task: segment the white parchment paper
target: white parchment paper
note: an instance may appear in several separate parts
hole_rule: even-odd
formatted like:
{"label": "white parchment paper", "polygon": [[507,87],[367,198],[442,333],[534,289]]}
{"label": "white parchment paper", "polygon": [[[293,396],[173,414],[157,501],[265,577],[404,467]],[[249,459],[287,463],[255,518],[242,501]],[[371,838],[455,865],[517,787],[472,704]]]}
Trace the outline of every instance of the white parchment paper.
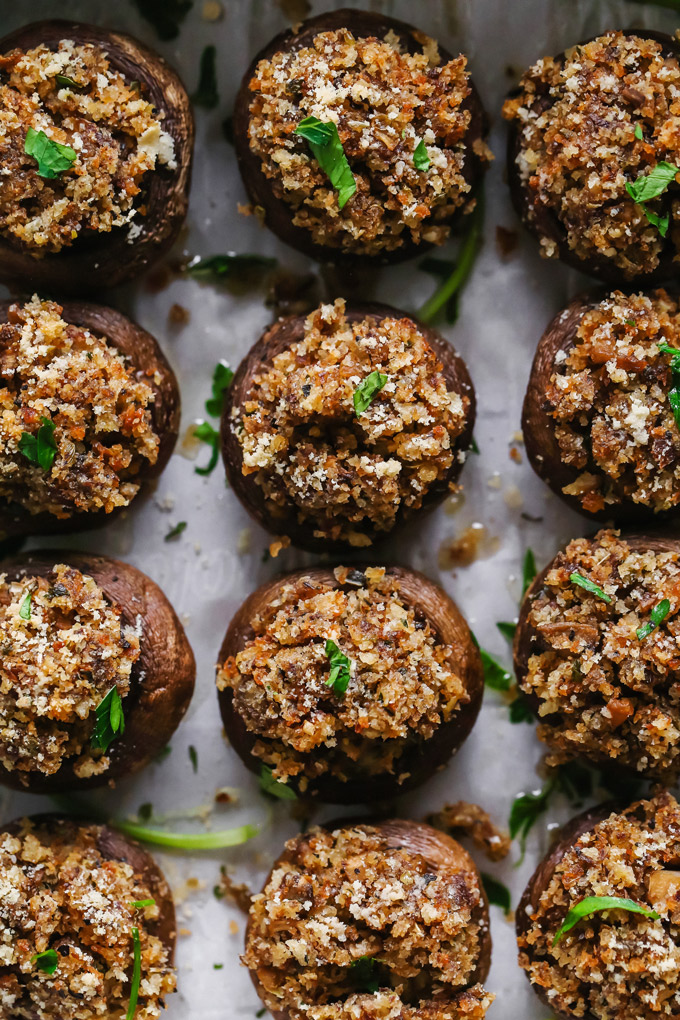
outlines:
{"label": "white parchment paper", "polygon": [[[488,175],[485,244],[464,294],[458,324],[440,328],[467,360],[478,393],[477,456],[471,456],[463,472],[464,493],[455,511],[442,509],[381,549],[374,562],[389,560],[418,568],[445,587],[458,602],[484,647],[509,666],[509,649],[494,623],[516,617],[523,552],[531,545],[541,567],[565,541],[588,531],[588,523],[562,506],[533,474],[523,452],[519,465],[509,458],[510,446],[519,427],[521,403],[535,346],[548,320],[588,281],[577,273],[542,261],[532,240],[520,232],[518,250],[503,259],[495,244],[496,225],[517,229],[504,178],[505,129],[499,113],[505,93],[529,63],[606,29],[641,24],[671,32],[678,26],[672,12],[617,0],[355,0],[355,4],[407,20],[436,36],[449,50],[466,52],[492,124],[490,143],[497,158]],[[214,663],[229,619],[248,592],[276,572],[313,561],[289,548],[275,561],[261,562],[270,538],[250,520],[226,485],[221,465],[208,479],[195,475],[193,462],[176,452],[152,495],[103,530],[50,543],[118,556],[141,568],[162,586],[185,623],[198,663],[197,689],[190,711],[172,742],[172,754],[143,774],[90,798],[113,816],[127,816],[149,801],[157,813],[188,812],[213,803],[217,787],[238,787],[239,804],[213,810],[207,824],[216,829],[262,818],[268,809],[254,780],[222,738],[214,685]],[[250,56],[289,23],[275,0],[223,0],[224,17],[215,24],[202,19],[202,0],[196,0],[177,40],[163,44],[127,0],[31,0],[30,4],[0,0],[0,35],[30,20],[60,16],[125,30],[158,49],[178,69],[191,92],[196,87],[200,52],[209,42],[218,46],[219,109],[197,112],[197,144],[188,224],[178,250],[204,256],[229,250],[275,255],[280,264],[302,272],[315,267],[236,210],[246,200],[232,150],[220,131]],[[286,804],[276,804],[266,831],[247,846],[209,855],[156,854],[177,896],[179,992],[169,1003],[168,1020],[252,1018],[260,1006],[246,971],[238,964],[245,921],[236,908],[212,896],[222,863],[257,889],[284,840],[299,829]],[[110,294],[109,302],[132,316],[157,337],[179,377],[183,406],[183,431],[203,415],[214,364],[222,358],[235,367],[272,317],[260,289],[238,295],[188,279],[176,279],[159,293],[140,283]],[[476,729],[453,762],[420,790],[395,802],[395,813],[416,818],[459,797],[480,803],[504,825],[515,794],[541,786],[536,769],[543,752],[531,725],[511,725],[502,698],[489,690]],[[487,985],[498,997],[489,1014],[495,1020],[545,1020],[545,1014],[517,966],[513,926],[492,906],[493,962]],[[530,835],[525,862],[517,868],[518,848],[503,865],[491,865],[476,855],[479,864],[511,887],[514,905],[550,839],[550,829],[574,812],[559,796]],[[413,311],[430,294],[434,282],[415,263],[381,271],[364,295]],[[475,522],[487,528],[486,557],[456,571],[439,569],[441,546]],[[5,793],[0,795],[1,820],[52,806],[43,798]],[[181,329],[169,324],[168,311],[175,302],[190,310],[190,323]],[[165,544],[163,537],[177,521],[189,522],[179,541]],[[342,6],[329,0],[312,0],[312,14]],[[198,750],[198,768],[195,774],[187,752],[191,744]],[[344,814],[331,807],[318,810],[318,820]]]}

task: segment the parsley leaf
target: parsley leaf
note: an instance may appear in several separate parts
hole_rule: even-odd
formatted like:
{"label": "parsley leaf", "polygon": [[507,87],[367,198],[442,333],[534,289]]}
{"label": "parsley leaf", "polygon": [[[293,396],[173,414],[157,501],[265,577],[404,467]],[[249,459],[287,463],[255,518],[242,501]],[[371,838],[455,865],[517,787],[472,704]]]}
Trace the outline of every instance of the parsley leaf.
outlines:
{"label": "parsley leaf", "polygon": [[483,193],[480,189],[477,197],[477,201],[474,209],[468,218],[469,224],[467,233],[463,239],[458,258],[454,264],[450,275],[428,300],[419,310],[417,315],[420,320],[427,324],[433,321],[441,310],[449,306],[449,302],[457,296],[464,286],[472,270],[483,237],[484,206]]}
{"label": "parsley leaf", "polygon": [[217,282],[245,274],[254,270],[261,270],[275,267],[278,261],[274,258],[257,254],[228,252],[204,257],[196,257],[186,267],[185,272],[196,279],[212,282]]}
{"label": "parsley leaf", "polygon": [[211,109],[217,106],[219,102],[219,98],[217,82],[216,55],[216,46],[208,45],[203,49],[200,60],[200,70],[198,87],[191,97],[193,103],[204,108]]}
{"label": "parsley leaf", "polygon": [[59,957],[57,953],[53,948],[36,954],[31,957],[31,963],[35,963],[39,970],[49,975],[53,975],[57,969],[59,961]]}
{"label": "parsley leaf", "polygon": [[130,905],[133,909],[143,909],[147,907],[154,906],[156,902],[156,900],[152,898],[141,900],[131,902]]}
{"label": "parsley leaf", "polygon": [[164,537],[164,541],[167,542],[171,541],[178,537],[183,533],[187,526],[187,521],[179,521],[176,525],[169,530]]}
{"label": "parsley leaf", "polygon": [[534,554],[531,548],[527,548],[523,563],[523,578],[522,597],[524,595],[533,582],[537,574],[537,568]]}
{"label": "parsley leaf", "polygon": [[44,131],[30,127],[27,132],[24,145],[24,152],[35,159],[38,163],[37,174],[46,179],[55,179],[62,172],[71,168],[77,157],[76,151],[72,148],[54,141],[48,137]]}
{"label": "parsley leaf", "polygon": [[24,620],[30,620],[31,614],[32,592],[29,591],[22,601],[19,611],[20,618]]}
{"label": "parsley leaf", "polygon": [[550,779],[539,792],[518,794],[514,799],[509,819],[509,826],[511,839],[519,838],[521,853],[520,863],[524,857],[526,849],[526,840],[529,832],[540,816],[547,810],[549,798],[554,788],[554,779]]}
{"label": "parsley leaf", "polygon": [[534,717],[524,698],[520,694],[509,704],[509,719],[512,724],[527,723],[534,723]]}
{"label": "parsley leaf", "polygon": [[270,796],[283,800],[298,800],[297,795],[294,789],[288,785],[274,778],[272,770],[270,767],[263,764],[261,767],[259,781],[262,792]]}
{"label": "parsley leaf", "polygon": [[321,169],[328,177],[332,185],[338,192],[338,205],[341,210],[349,199],[353,196],[357,189],[356,183],[338,135],[337,126],[332,122],[323,122],[311,116],[301,121],[294,132],[306,140]]}
{"label": "parsley leaf", "polygon": [[355,412],[358,417],[365,412],[372,402],[375,396],[386,384],[388,380],[388,376],[375,370],[366,376],[354,392],[353,397],[353,401]]}
{"label": "parsley leaf", "polygon": [[569,910],[564,921],[553,938],[553,947],[569,931],[575,927],[579,922],[597,912],[609,910],[623,910],[633,913],[637,913],[652,919],[658,919],[660,915],[655,911],[641,905],[630,899],[615,897],[588,896],[579,902]]}
{"label": "parsley leaf", "polygon": [[194,773],[197,773],[198,769],[198,755],[195,746],[189,744],[188,751],[189,759],[190,759]]}
{"label": "parsley leaf", "polygon": [[40,467],[45,472],[50,471],[56,455],[57,447],[54,439],[55,423],[43,416],[40,418],[41,424],[36,435],[23,431],[19,440],[18,449],[30,462]]}
{"label": "parsley leaf", "polygon": [[133,971],[130,990],[130,997],[126,1016],[126,1020],[133,1020],[136,1010],[141,980],[141,945],[139,931],[137,927],[132,927],[133,949]]}
{"label": "parsley leaf", "polygon": [[206,401],[205,406],[207,413],[215,417],[220,417],[222,413],[225,393],[232,381],[234,376],[234,371],[224,362],[220,360],[215,367],[212,380],[212,397]]}
{"label": "parsley leaf", "polygon": [[329,677],[326,681],[326,685],[332,688],[333,692],[338,696],[342,696],[346,691],[350,680],[351,660],[345,655],[341,651],[337,644],[331,639],[327,639],[325,645],[325,652],[331,666]]}
{"label": "parsley leaf", "polygon": [[635,124],[634,133],[634,137],[638,140],[643,140],[643,133],[641,124],[639,122]]}
{"label": "parsley leaf", "polygon": [[496,623],[496,627],[501,633],[505,637],[512,642],[514,639],[518,624],[516,623],[501,621]]}
{"label": "parsley leaf", "polygon": [[204,476],[209,475],[217,465],[219,459],[220,447],[220,438],[219,433],[210,423],[202,422],[194,428],[193,433],[196,438],[212,447],[211,455],[208,464],[204,467],[194,467],[195,473]]}
{"label": "parsley leaf", "polygon": [[124,716],[121,698],[116,686],[113,686],[96,707],[96,724],[91,739],[92,747],[106,752],[113,741],[124,733],[125,727]]}
{"label": "parsley leaf", "polygon": [[84,86],[81,86],[71,78],[65,75],[60,74],[56,74],[55,77],[56,83],[61,87],[76,89],[82,88]]}
{"label": "parsley leaf", "polygon": [[469,448],[469,452],[476,455],[480,455],[480,451],[477,443],[473,435],[471,440]]}
{"label": "parsley leaf", "polygon": [[666,237],[670,218],[668,213],[661,216],[648,209],[645,203],[662,195],[680,172],[680,168],[666,161],[661,161],[653,168],[649,174],[639,176],[635,182],[627,182],[626,190],[630,196],[642,209],[650,223],[657,227],[662,237]]}
{"label": "parsley leaf", "polygon": [[649,620],[635,631],[638,640],[642,641],[655,629],[664,621],[670,611],[671,605],[669,599],[665,598],[658,603],[651,611]]}
{"label": "parsley leaf", "polygon": [[498,691],[509,691],[512,685],[512,676],[503,666],[488,653],[481,648],[479,649],[484,672],[484,682],[486,686]]}
{"label": "parsley leaf", "polygon": [[179,33],[179,24],[186,16],[193,6],[193,0],[132,0],[140,15],[154,27],[160,39],[166,41],[176,38]]}
{"label": "parsley leaf", "polygon": [[611,603],[612,597],[605,593],[601,587],[579,573],[572,572],[569,578],[570,582],[582,588],[607,603]]}
{"label": "parsley leaf", "polygon": [[424,141],[421,139],[418,143],[414,151],[413,162],[417,170],[426,171],[430,168],[430,159]]}
{"label": "parsley leaf", "polygon": [[673,380],[675,384],[674,388],[670,390],[668,395],[671,408],[677,426],[680,428],[680,350],[671,346],[664,342],[659,342],[658,347],[661,353],[667,353],[671,355],[671,371],[673,375]]}
{"label": "parsley leaf", "polygon": [[511,897],[510,890],[500,881],[487,873],[482,872],[481,875],[482,882],[485,892],[490,904],[498,906],[507,914],[511,909]]}
{"label": "parsley leaf", "polygon": [[352,978],[357,989],[367,993],[376,993],[380,987],[380,980],[376,972],[379,961],[372,957],[365,955],[353,961],[350,966],[350,970]]}

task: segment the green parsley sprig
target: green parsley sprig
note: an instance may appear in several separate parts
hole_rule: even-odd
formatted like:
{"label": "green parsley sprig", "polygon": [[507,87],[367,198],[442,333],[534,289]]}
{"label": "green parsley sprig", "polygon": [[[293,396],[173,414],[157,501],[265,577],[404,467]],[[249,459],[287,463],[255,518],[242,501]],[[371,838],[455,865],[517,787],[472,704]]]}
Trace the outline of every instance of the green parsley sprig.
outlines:
{"label": "green parsley sprig", "polygon": [[680,172],[680,168],[666,161],[661,161],[647,174],[640,175],[635,182],[628,182],[625,189],[635,203],[639,205],[650,223],[657,227],[661,236],[665,238],[669,225],[669,213],[660,216],[648,208],[646,203],[662,195]]}
{"label": "green parsley sprig", "polygon": [[330,671],[328,679],[325,682],[327,686],[331,688],[336,695],[340,697],[346,692],[350,679],[352,662],[340,649],[336,643],[331,639],[327,639],[325,646],[325,652],[330,664]]}
{"label": "green parsley sprig", "polygon": [[[221,417],[226,391],[233,379],[234,371],[224,362],[220,360],[214,368],[212,380],[212,396],[206,401],[205,406],[207,413],[214,417]],[[217,465],[220,452],[220,433],[210,422],[202,422],[194,427],[193,435],[198,439],[211,447],[211,455],[207,465],[194,467],[195,473],[204,476],[209,475]]]}
{"label": "green parsley sprig", "polygon": [[219,102],[216,60],[217,51],[215,45],[208,45],[203,50],[201,55],[198,87],[191,97],[192,102],[196,105],[209,109],[216,107]]}
{"label": "green parsley sprig", "polygon": [[341,210],[357,190],[356,182],[339,137],[335,122],[322,122],[318,118],[311,116],[301,121],[294,132],[306,140],[314,157],[338,194],[338,205]]}
{"label": "green parsley sprig", "polygon": [[32,127],[27,130],[24,146],[24,152],[35,159],[38,165],[37,174],[45,179],[53,179],[58,178],[59,174],[71,168],[77,157],[76,151],[69,146],[61,144],[53,140],[42,130],[36,130]]}
{"label": "green parsley sprig", "polygon": [[59,957],[55,949],[49,949],[43,952],[35,954],[31,957],[31,963],[35,964],[41,971],[51,976],[56,972],[59,961]]}
{"label": "green parsley sprig", "polygon": [[671,355],[671,369],[673,384],[674,384],[668,395],[670,405],[677,426],[680,428],[680,350],[671,346],[664,342],[659,342],[658,347],[661,353],[666,353]]}
{"label": "green parsley sprig", "polygon": [[259,782],[260,788],[263,793],[276,799],[294,801],[298,799],[296,791],[289,785],[278,780],[274,777],[272,769],[268,766],[263,764],[260,771]]}
{"label": "green parsley sprig", "polygon": [[375,370],[368,374],[355,390],[353,396],[353,403],[355,412],[358,417],[362,415],[368,408],[379,391],[382,390],[388,381],[388,376]]}
{"label": "green parsley sprig", "polygon": [[569,577],[571,583],[580,587],[587,591],[606,603],[612,603],[612,597],[603,591],[604,590],[594,582],[577,572],[572,572]]}
{"label": "green parsley sprig", "polygon": [[96,725],[91,737],[91,744],[93,748],[107,752],[112,742],[124,733],[125,725],[122,702],[117,687],[113,686],[96,707]]}
{"label": "green parsley sprig", "polygon": [[570,909],[566,916],[565,920],[556,933],[553,939],[552,946],[556,945],[566,933],[573,929],[580,921],[598,912],[613,910],[622,910],[632,913],[636,913],[651,919],[659,919],[660,915],[655,911],[627,898],[594,896],[590,896],[583,899]]}
{"label": "green parsley sprig", "polygon": [[490,904],[500,907],[506,915],[511,911],[511,894],[509,889],[499,880],[487,873],[482,872],[481,876],[483,887]]}
{"label": "green parsley sprig", "polygon": [[665,598],[652,608],[649,620],[636,630],[636,635],[638,640],[642,641],[658,627],[666,618],[670,611],[671,605],[669,599]]}
{"label": "green parsley sprig", "polygon": [[417,314],[419,319],[427,324],[433,321],[449,302],[460,294],[470,275],[481,244],[483,233],[484,211],[484,201],[482,189],[478,193],[475,208],[469,216],[468,230],[462,241],[458,258],[449,276],[421,308]]}
{"label": "green parsley sprig", "polygon": [[41,416],[41,424],[36,434],[23,431],[18,443],[18,449],[21,454],[34,465],[38,466],[45,472],[49,472],[56,456],[57,446],[54,437],[55,423],[45,416]]}

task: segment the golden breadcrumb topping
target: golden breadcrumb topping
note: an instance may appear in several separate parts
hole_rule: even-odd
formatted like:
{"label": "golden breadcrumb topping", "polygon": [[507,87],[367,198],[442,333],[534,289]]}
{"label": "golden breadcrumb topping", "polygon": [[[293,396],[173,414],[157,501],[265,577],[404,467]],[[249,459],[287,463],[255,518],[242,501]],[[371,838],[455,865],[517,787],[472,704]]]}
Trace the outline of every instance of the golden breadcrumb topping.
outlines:
{"label": "golden breadcrumb topping", "polygon": [[509,853],[512,845],[509,834],[495,825],[488,813],[479,805],[464,801],[458,801],[451,804],[445,804],[439,811],[428,816],[426,820],[432,826],[455,836],[464,835],[471,839],[477,849],[485,853],[489,860],[496,861],[504,859]]}
{"label": "golden breadcrumb topping", "polygon": [[[232,428],[243,451],[243,474],[253,474],[265,497],[269,515],[284,521],[294,511],[300,524],[309,524],[315,536],[362,546],[372,544],[366,530],[388,531],[394,526],[398,513],[418,509],[432,486],[444,483],[456,461],[464,460],[465,452],[456,449],[456,441],[466,428],[470,397],[450,390],[436,354],[413,320],[370,316],[358,322],[347,319],[344,299],[321,306],[306,319],[304,337],[260,367],[245,393],[241,406],[232,408]],[[374,371],[387,376],[387,380],[363,413],[355,412],[354,393]]]}
{"label": "golden breadcrumb topping", "polygon": [[[175,977],[167,947],[154,932],[160,913],[157,903],[137,909],[132,904],[155,897],[149,882],[126,862],[110,858],[101,850],[102,831],[98,826],[43,825],[24,820],[17,833],[0,833],[0,1013],[5,1020],[84,1020],[126,1017],[133,973],[133,927],[138,928],[141,946],[141,978],[136,1020],[156,1020],[164,1007],[164,997],[175,990]],[[57,968],[50,976],[33,957],[51,950],[57,954]]]}
{"label": "golden breadcrumb topping", "polygon": [[[554,560],[539,591],[532,597],[526,624],[532,645],[526,675],[520,677],[521,690],[539,700],[539,736],[552,749],[548,761],[551,766],[580,755],[598,762],[610,762],[647,774],[672,779],[680,770],[680,560],[678,553],[645,548],[631,546],[614,531],[601,531],[592,539],[575,539]],[[601,594],[592,593],[570,578],[575,574],[598,587]],[[651,631],[652,612],[668,611]]]}
{"label": "golden breadcrumb topping", "polygon": [[[117,507],[128,505],[139,489],[137,477],[144,466],[156,463],[160,439],[154,431],[150,407],[155,397],[151,386],[126,364],[126,359],[105,339],[84,328],[63,321],[59,304],[34,297],[28,304],[10,306],[8,322],[0,325],[0,496],[34,514],[46,512],[65,519],[77,512],[103,510],[108,513]],[[40,464],[31,459],[31,442],[40,440],[52,448],[51,462]]]}
{"label": "golden breadcrumb topping", "polygon": [[578,498],[584,509],[593,513],[623,502],[638,503],[658,511],[666,511],[680,503],[680,435],[669,396],[677,381],[671,367],[673,356],[659,350],[659,343],[675,347],[680,355],[680,309],[664,290],[657,290],[652,295],[613,293],[584,313],[574,337],[558,352],[546,396],[548,413],[556,420],[555,433],[563,462],[579,474],[563,491]]}
{"label": "golden breadcrumb topping", "polygon": [[[680,147],[680,69],[676,57],[664,55],[664,47],[655,40],[616,31],[567,50],[562,58],[545,57],[528,70],[520,82],[518,94],[505,102],[504,115],[519,133],[518,169],[521,182],[530,195],[530,218],[541,235],[541,251],[545,257],[559,257],[558,247],[548,225],[556,219],[571,251],[585,261],[594,257],[607,259],[628,278],[655,270],[665,243],[660,231],[626,192],[626,184],[649,174],[660,161],[677,164]],[[670,215],[669,242],[677,249],[677,201],[667,194],[645,203],[653,216]]]}
{"label": "golden breadcrumb topping", "polygon": [[[428,739],[470,699],[459,669],[464,650],[441,643],[427,619],[401,596],[399,582],[382,568],[368,568],[363,571],[336,568],[334,572],[339,585],[303,577],[285,584],[264,611],[251,620],[252,636],[238,654],[227,659],[218,673],[218,688],[233,690],[234,708],[250,732],[258,736],[253,751],[269,766],[278,780],[296,777],[299,788],[305,790],[310,779],[329,773],[345,781],[356,775],[396,772],[402,782],[410,773],[400,773],[400,758],[411,746]],[[332,663],[325,649],[329,638],[350,661],[348,686],[342,694],[328,687]]]}
{"label": "golden breadcrumb topping", "polygon": [[288,842],[263,891],[253,899],[243,961],[256,977],[264,1004],[273,1012],[283,1011],[293,1020],[353,1020],[358,1017],[374,1020],[482,1020],[493,997],[473,983],[485,930],[483,899],[475,869],[445,861],[435,870],[421,854],[406,846],[392,847],[379,829],[364,826],[331,832],[317,829]]}
{"label": "golden breadcrumb topping", "polygon": [[[365,255],[397,251],[409,242],[443,244],[449,233],[449,221],[459,208],[469,213],[474,207],[469,179],[471,115],[469,105],[471,91],[466,58],[462,55],[440,66],[436,41],[423,36],[421,53],[403,52],[398,37],[391,32],[383,42],[375,38],[357,38],[345,27],[315,35],[312,46],[295,47],[260,62],[250,83],[252,94],[248,132],[251,151],[258,156],[276,197],[291,207],[294,225],[308,231],[315,243]],[[303,138],[295,134],[298,123],[310,116],[335,124],[358,190],[340,210],[337,194]],[[487,146],[480,139],[474,147],[477,159],[491,159]]]}
{"label": "golden breadcrumb topping", "polygon": [[[678,942],[680,919],[680,808],[671,794],[665,792],[649,800],[638,802],[620,813],[613,813],[579,837],[565,852],[537,899],[531,899],[528,930],[519,936],[520,962],[532,981],[548,995],[556,1012],[599,1020],[631,1020],[677,1016],[680,1009],[680,949]],[[621,909],[602,910],[583,920],[552,945],[553,940],[568,911],[590,895],[628,899],[661,915],[656,919]]]}
{"label": "golden breadcrumb topping", "polygon": [[[149,173],[160,165],[175,169],[174,141],[160,126],[164,115],[143,98],[139,82],[129,81],[112,67],[104,48],[62,39],[54,51],[42,44],[25,52],[16,48],[0,58],[0,232],[38,257],[72,245],[75,241],[130,224],[130,242],[140,231],[139,218],[144,216],[143,191]],[[39,175],[37,159],[25,152],[26,135],[31,128],[47,135],[49,140],[72,149],[76,155],[72,165],[51,179]]]}
{"label": "golden breadcrumb topping", "polygon": [[67,758],[78,758],[74,765],[75,775],[82,777],[105,772],[110,759],[88,746],[95,724],[95,708],[115,685],[122,699],[129,693],[131,670],[140,655],[139,633],[123,623],[120,610],[109,602],[93,579],[63,564],[57,564],[46,578],[25,573],[20,580],[10,581],[0,574],[0,762],[6,769],[26,774],[37,771],[49,776],[57,772]]}

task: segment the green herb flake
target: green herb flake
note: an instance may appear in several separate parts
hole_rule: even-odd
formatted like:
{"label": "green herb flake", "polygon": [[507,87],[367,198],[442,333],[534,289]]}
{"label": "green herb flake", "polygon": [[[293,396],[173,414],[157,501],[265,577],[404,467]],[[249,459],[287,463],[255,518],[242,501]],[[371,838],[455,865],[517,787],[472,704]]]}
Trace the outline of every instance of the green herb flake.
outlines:
{"label": "green herb flake", "polygon": [[523,565],[523,577],[522,596],[524,596],[537,575],[537,569],[535,556],[531,548],[528,548],[525,554]]}
{"label": "green herb flake", "polygon": [[200,60],[199,82],[197,89],[191,97],[192,101],[195,105],[210,109],[216,107],[219,102],[219,96],[217,83],[216,52],[215,45],[208,45],[203,49]]}
{"label": "green herb flake", "polygon": [[476,455],[480,455],[480,450],[478,445],[473,435],[471,440],[469,448],[469,452]]}
{"label": "green herb flake", "polygon": [[197,773],[198,769],[198,755],[195,746],[189,745],[188,749],[188,753],[189,757],[194,773]]}
{"label": "green herb flake", "polygon": [[43,416],[40,420],[41,424],[36,435],[24,431],[19,439],[18,450],[28,460],[39,467],[45,472],[50,471],[56,455],[57,449],[54,437],[55,423]]}
{"label": "green herb flake", "polygon": [[511,897],[510,890],[500,881],[493,876],[483,872],[482,871],[481,876],[483,887],[490,904],[500,907],[506,915],[511,911]]}
{"label": "green herb flake", "polygon": [[365,412],[372,402],[377,393],[382,390],[388,381],[388,376],[375,370],[366,376],[354,392],[353,397],[353,402],[356,415],[359,417]]}
{"label": "green herb flake", "polygon": [[427,171],[430,166],[430,160],[426,145],[422,139],[418,143],[414,151],[413,162],[417,170],[422,171]]}
{"label": "green herb flake", "polygon": [[220,963],[214,963],[213,965],[213,969],[216,970],[222,970],[224,966],[224,964]]}
{"label": "green herb flake", "polygon": [[245,843],[259,834],[261,828],[251,824],[247,824],[226,830],[201,833],[180,833],[149,827],[136,823],[124,821],[117,821],[110,823],[120,832],[139,842],[160,847],[189,851],[204,851],[227,848]]}
{"label": "green herb flake", "polygon": [[524,697],[519,695],[509,704],[509,717],[511,724],[529,723],[530,724],[534,722],[534,716],[529,707]]}
{"label": "green herb flake", "polygon": [[572,929],[582,920],[598,912],[610,910],[621,910],[639,914],[651,919],[659,919],[660,915],[655,911],[639,904],[631,899],[615,897],[590,896],[583,899],[570,909],[563,923],[553,938],[553,947],[568,932]]}
{"label": "green herb flake", "polygon": [[168,41],[177,37],[180,29],[180,25],[193,6],[193,0],[131,0],[144,19],[152,25],[161,40]]}
{"label": "green herb flake", "polygon": [[154,906],[156,904],[156,900],[152,898],[141,900],[131,902],[130,905],[133,909],[144,909],[148,907]]}
{"label": "green herb flake", "polygon": [[207,413],[215,417],[220,417],[223,409],[225,394],[233,379],[234,373],[232,369],[224,362],[220,360],[214,368],[212,382],[212,397],[206,401],[205,406]]}
{"label": "green herb flake", "polygon": [[236,277],[242,277],[249,273],[274,268],[277,264],[277,260],[271,257],[255,254],[228,252],[227,253],[195,258],[186,267],[185,272],[192,277],[207,282],[219,282]]}
{"label": "green herb flake", "polygon": [[670,217],[668,213],[661,216],[648,209],[645,203],[662,195],[680,172],[680,168],[666,161],[660,161],[648,174],[639,176],[635,182],[627,182],[626,190],[630,196],[642,209],[649,222],[656,226],[663,238],[667,235]]}
{"label": "green herb flake", "polygon": [[164,537],[164,541],[167,542],[171,541],[179,537],[184,532],[187,527],[187,521],[180,521],[169,530]]}
{"label": "green herb flake", "polygon": [[31,956],[31,963],[36,965],[39,970],[48,975],[53,975],[57,969],[59,961],[59,957],[55,949],[49,949]]}
{"label": "green herb flake", "polygon": [[569,577],[570,582],[582,588],[607,603],[611,603],[612,599],[603,589],[593,582],[579,573],[573,571]]}
{"label": "green herb flake", "polygon": [[225,892],[221,885],[213,885],[213,894],[216,899],[221,900],[225,898]]}
{"label": "green herb flake", "polygon": [[20,618],[24,620],[30,620],[31,616],[32,592],[29,591],[22,601],[19,611]]}
{"label": "green herb flake", "polygon": [[60,87],[65,88],[78,89],[83,88],[78,83],[71,78],[65,75],[61,74],[56,74],[55,77],[56,82]]}
{"label": "green herb flake", "polygon": [[325,682],[327,686],[331,688],[336,695],[340,697],[346,692],[350,680],[352,661],[345,655],[344,655],[336,643],[331,639],[327,639],[325,645],[325,653],[329,661],[330,667],[329,677]]}
{"label": "green herb flake", "polygon": [[255,1015],[258,1019],[265,1016],[267,1012],[266,1008],[262,1008],[257,1011]]}
{"label": "green herb flake", "polygon": [[642,641],[660,625],[667,617],[671,607],[669,599],[665,598],[651,609],[650,620],[637,629],[636,633],[638,640]]}
{"label": "green herb flake", "polygon": [[63,172],[71,168],[77,157],[76,151],[69,146],[61,144],[50,139],[44,131],[30,127],[27,132],[24,145],[24,152],[35,159],[38,163],[37,174],[45,179],[55,179]]}
{"label": "green herb flake", "polygon": [[481,244],[483,233],[484,209],[483,192],[479,191],[475,207],[468,217],[468,230],[462,241],[458,257],[454,264],[450,274],[437,290],[419,310],[417,316],[422,322],[429,324],[434,320],[442,309],[450,309],[452,301],[458,297],[470,275]]}
{"label": "green herb flake", "polygon": [[577,761],[569,761],[560,765],[555,769],[553,774],[555,785],[570,801],[572,807],[579,807],[584,800],[592,795],[594,782],[594,773],[587,767]]}
{"label": "green herb flake", "polygon": [[376,972],[379,961],[374,958],[367,955],[363,955],[351,963],[350,968],[351,977],[357,989],[366,993],[376,993],[380,987],[380,980]]}
{"label": "green herb flake", "polygon": [[277,780],[273,775],[273,771],[270,767],[263,764],[261,767],[259,780],[260,788],[262,792],[277,799],[293,801],[298,799],[295,790],[290,786]]}
{"label": "green herb flake", "polygon": [[494,690],[501,691],[509,691],[512,685],[512,676],[500,663],[484,650],[479,648],[484,674],[484,682],[486,686]]}
{"label": "green herb flake", "polygon": [[122,703],[118,689],[114,685],[96,707],[96,723],[91,739],[92,748],[106,752],[113,741],[124,733],[125,726]]}
{"label": "green herb flake", "polygon": [[638,140],[643,140],[643,133],[641,123],[637,122],[634,129],[634,137]]}
{"label": "green herb flake", "polygon": [[512,642],[514,639],[518,624],[511,622],[500,621],[495,624],[502,635]]}
{"label": "green herb flake", "polygon": [[338,193],[338,205],[341,210],[358,189],[339,137],[336,124],[332,122],[323,122],[311,116],[301,121],[298,125],[295,133],[307,141],[314,157],[322,170],[328,177],[332,185]]}
{"label": "green herb flake", "polygon": [[194,467],[195,473],[204,476],[210,475],[219,462],[220,444],[220,438],[219,433],[209,422],[202,422],[194,427],[193,434],[196,438],[212,447],[211,454],[208,464],[203,467]]}
{"label": "green herb flake", "polygon": [[130,991],[130,997],[126,1016],[126,1020],[133,1020],[136,1011],[141,979],[141,946],[139,930],[136,926],[132,928],[133,950],[133,970]]}
{"label": "green herb flake", "polygon": [[512,839],[519,838],[521,853],[520,863],[524,858],[528,833],[533,827],[539,818],[547,809],[550,796],[554,788],[555,779],[550,779],[539,792],[520,794],[514,799],[509,818],[509,831]]}

